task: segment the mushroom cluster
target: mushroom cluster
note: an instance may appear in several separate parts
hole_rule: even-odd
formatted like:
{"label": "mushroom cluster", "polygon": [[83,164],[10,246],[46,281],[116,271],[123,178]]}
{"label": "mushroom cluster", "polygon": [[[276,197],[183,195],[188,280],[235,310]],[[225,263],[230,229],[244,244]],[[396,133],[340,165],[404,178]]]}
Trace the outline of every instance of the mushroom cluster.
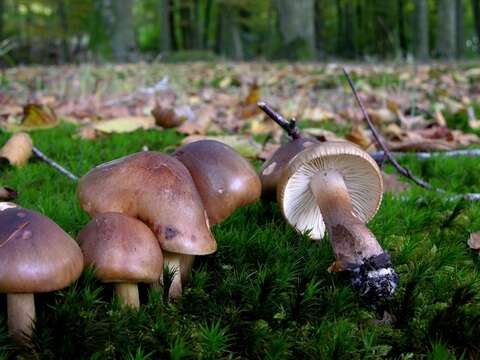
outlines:
{"label": "mushroom cluster", "polygon": [[[399,278],[392,266],[388,253],[384,251],[372,232],[365,225],[375,214],[380,206],[383,194],[383,181],[379,168],[370,155],[355,145],[346,141],[321,143],[303,138],[293,131],[292,141],[278,149],[260,170],[264,195],[268,196],[272,191],[276,191],[278,202],[287,221],[300,232],[309,232],[311,239],[323,239],[326,228],[337,260],[332,268],[336,271],[350,271],[352,275],[352,284],[366,301],[374,304],[389,298],[394,292],[398,284]],[[285,122],[281,116],[273,113],[267,106],[267,114],[271,112]]]}
{"label": "mushroom cluster", "polygon": [[14,339],[21,342],[24,336],[31,335],[35,318],[34,293],[50,292],[66,287],[79,278],[83,269],[83,258],[82,253],[76,242],[56,224],[48,218],[37,212],[16,206],[10,203],[1,203],[0,211],[0,292],[7,294],[7,312],[9,332]]}
{"label": "mushroom cluster", "polygon": [[[80,179],[77,194],[82,208],[94,218],[78,236],[87,263],[97,267],[97,276],[105,281],[118,283],[116,287],[120,298],[125,285],[140,282],[155,283],[163,278],[156,262],[146,265],[155,256],[167,266],[174,274],[169,291],[169,297],[178,298],[182,293],[182,283],[186,281],[194,260],[194,256],[211,254],[216,251],[217,245],[209,226],[220,222],[238,207],[256,201],[260,195],[260,180],[251,165],[230,147],[215,141],[199,141],[182,147],[172,156],[152,151],[137,153],[97,166]],[[139,263],[156,269],[146,274],[144,270],[137,269],[139,273],[125,275],[119,271],[120,263],[127,260],[119,260],[122,252],[127,253],[131,263]],[[139,305],[132,285],[123,302],[135,307]],[[148,240],[152,250],[152,235],[157,241],[160,251],[141,249]],[[98,251],[109,251],[115,250],[115,254],[105,258]],[[142,223],[143,228],[133,222]],[[110,276],[111,270],[116,276]]]}

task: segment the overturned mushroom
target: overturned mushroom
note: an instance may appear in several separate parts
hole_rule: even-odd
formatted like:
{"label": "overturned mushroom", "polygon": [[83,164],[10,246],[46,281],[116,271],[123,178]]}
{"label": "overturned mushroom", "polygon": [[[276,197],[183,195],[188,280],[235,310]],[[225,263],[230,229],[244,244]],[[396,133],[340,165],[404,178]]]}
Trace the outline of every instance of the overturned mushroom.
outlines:
{"label": "overturned mushroom", "polygon": [[145,224],[135,218],[119,213],[103,213],[94,217],[78,235],[78,240],[85,257],[85,264],[95,266],[95,274],[101,281],[114,283],[116,294],[122,303],[133,308],[138,308],[140,303],[137,283],[152,283],[158,280],[162,273],[163,267],[163,261],[161,249],[155,236]]}
{"label": "overturned mushroom", "polygon": [[[191,174],[205,207],[211,225],[219,223],[229,216],[238,208],[255,202],[259,199],[261,191],[261,184],[258,176],[250,163],[229,146],[218,141],[210,140],[201,140],[183,146],[177,149],[173,156],[180,160],[187,168]],[[180,262],[180,268],[184,283],[193,263],[193,257],[183,256]]]}
{"label": "overturned mushroom", "polygon": [[389,256],[382,248],[375,237],[364,224],[373,217],[380,205],[383,191],[382,177],[375,161],[365,152],[353,144],[346,142],[327,142],[320,145],[309,147],[295,157],[287,166],[278,185],[277,196],[284,215],[288,222],[301,232],[308,231],[313,239],[322,239],[326,225],[337,261],[337,269],[352,271],[352,283],[359,291],[362,297],[374,301],[381,301],[393,294],[398,282],[398,277],[391,265]]}
{"label": "overturned mushroom", "polygon": [[14,205],[6,205],[0,213],[0,292],[7,294],[8,327],[12,337],[18,341],[22,341],[24,335],[31,336],[35,315],[34,293],[49,292],[61,289],[69,285],[79,277],[83,269],[83,258],[82,253],[75,241],[50,219],[34,211],[18,207]]}
{"label": "overturned mushroom", "polygon": [[82,208],[92,216],[99,213],[112,212],[119,212],[140,219],[151,228],[158,240],[163,251],[164,263],[176,272],[170,292],[170,296],[177,297],[181,294],[180,272],[178,265],[182,254],[187,255],[206,255],[216,251],[216,243],[210,231],[207,216],[191,176],[185,166],[175,158],[157,152],[147,151],[128,156],[97,166],[80,179],[77,192]]}

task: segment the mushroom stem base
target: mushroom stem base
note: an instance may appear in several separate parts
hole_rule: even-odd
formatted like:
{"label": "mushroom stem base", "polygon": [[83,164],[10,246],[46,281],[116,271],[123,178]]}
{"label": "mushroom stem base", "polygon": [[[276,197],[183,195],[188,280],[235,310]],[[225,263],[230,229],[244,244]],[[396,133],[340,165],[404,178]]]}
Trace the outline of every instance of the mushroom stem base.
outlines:
{"label": "mushroom stem base", "polygon": [[33,324],[36,318],[35,309],[34,297],[33,293],[19,293],[17,294],[7,294],[8,329],[11,337],[16,341],[22,343],[25,339],[27,337],[31,336],[33,329]]}
{"label": "mushroom stem base", "polygon": [[377,305],[382,303],[389,299],[393,294],[399,282],[399,277],[393,268],[388,253],[384,252],[380,254],[364,260],[362,265],[349,269],[351,272],[351,279],[353,287],[357,290],[361,298],[368,304]]}
{"label": "mushroom stem base", "polygon": [[126,306],[134,309],[138,309],[140,305],[139,296],[138,285],[135,283],[116,283],[114,287],[115,287],[115,292],[122,304]]}
{"label": "mushroom stem base", "polygon": [[[170,275],[171,275],[170,284],[168,291],[168,297],[174,300],[180,298],[182,295],[183,290],[182,286],[181,265],[181,260],[182,256],[181,254],[165,251],[163,251],[164,269],[168,268]],[[164,276],[161,281],[164,282]]]}

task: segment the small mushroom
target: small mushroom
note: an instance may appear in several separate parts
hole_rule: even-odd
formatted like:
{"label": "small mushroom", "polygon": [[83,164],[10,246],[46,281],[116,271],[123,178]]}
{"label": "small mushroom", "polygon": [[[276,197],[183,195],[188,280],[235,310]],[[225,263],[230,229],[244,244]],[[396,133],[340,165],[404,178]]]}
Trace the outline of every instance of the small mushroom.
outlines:
{"label": "small mushroom", "polygon": [[278,185],[277,194],[278,201],[288,222],[301,232],[310,231],[310,236],[314,239],[322,239],[326,226],[337,262],[336,268],[352,271],[352,282],[364,298],[376,301],[385,299],[392,295],[398,283],[398,277],[391,265],[389,256],[382,248],[365,223],[374,216],[380,205],[383,192],[382,176],[376,162],[365,152],[353,144],[346,142],[325,142],[320,145],[309,147],[292,159],[286,168]]}
{"label": "small mushroom", "polygon": [[129,216],[119,213],[103,213],[95,216],[78,235],[78,240],[85,257],[85,264],[95,266],[95,274],[101,281],[114,283],[115,291],[119,299],[124,305],[134,308],[138,308],[140,304],[137,283],[152,283],[158,280],[162,273],[163,267],[163,257],[158,241],[150,229],[142,222]]}
{"label": "small mushroom", "polygon": [[[77,192],[82,208],[92,216],[99,213],[112,212],[119,212],[140,219],[152,229],[160,244],[164,257],[164,264],[176,270],[174,284],[180,283],[180,295],[181,291],[180,271],[178,265],[181,255],[206,255],[216,251],[216,243],[210,231],[206,212],[191,176],[186,167],[177,159],[157,152],[147,151],[128,156],[97,166],[80,179]],[[178,286],[170,288],[170,296],[174,297],[179,296]]]}
{"label": "small mushroom", "polygon": [[72,283],[80,276],[83,269],[83,258],[81,250],[75,241],[56,224],[48,218],[34,211],[14,206],[6,207],[0,213],[0,292],[7,293],[8,329],[13,338],[21,342],[24,335],[31,336],[35,316],[34,293],[49,292],[61,289]]}
{"label": "small mushroom", "polygon": [[184,164],[191,174],[206,210],[211,225],[219,223],[229,216],[236,208],[256,202],[260,198],[261,188],[259,178],[251,164],[234,150],[227,145],[215,140],[201,140],[183,146],[177,149],[173,155]]}
{"label": "small mushroom", "polygon": [[29,134],[22,132],[20,132],[13,135],[4,145],[0,150],[0,159],[5,159],[10,165],[15,166],[22,166],[26,164],[31,156],[32,156],[33,142]]}
{"label": "small mushroom", "polygon": [[[211,225],[219,223],[229,216],[238,208],[255,202],[259,199],[261,192],[261,184],[259,178],[251,164],[228,145],[214,140],[200,140],[185,145],[177,149],[173,156],[180,160],[188,169],[194,181],[208,215],[209,221]],[[186,282],[195,257],[186,255],[181,258],[179,266],[182,276],[182,283]]]}

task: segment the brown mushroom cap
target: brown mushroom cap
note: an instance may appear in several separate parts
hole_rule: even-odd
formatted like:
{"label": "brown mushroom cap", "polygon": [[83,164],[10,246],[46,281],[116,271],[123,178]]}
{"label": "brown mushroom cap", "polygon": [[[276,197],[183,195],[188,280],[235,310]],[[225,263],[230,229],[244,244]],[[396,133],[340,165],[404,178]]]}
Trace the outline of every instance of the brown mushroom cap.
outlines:
{"label": "brown mushroom cap", "polygon": [[308,147],[319,143],[317,139],[302,138],[298,138],[283,145],[264,163],[259,172],[259,176],[262,184],[262,196],[267,197],[274,197],[276,193],[276,187],[287,164],[296,155]]}
{"label": "brown mushroom cap", "polygon": [[151,283],[158,280],[163,270],[163,257],[158,241],[150,229],[142,222],[129,216],[119,213],[103,213],[95,216],[78,235],[78,241],[84,254],[86,264],[95,266],[97,277],[105,282],[140,282]]}
{"label": "brown mushroom cap", "polygon": [[298,230],[302,232],[311,230],[310,236],[314,239],[320,239],[324,237],[325,226],[321,212],[317,205],[313,194],[310,188],[310,181],[315,174],[323,170],[335,170],[341,174],[351,198],[354,214],[359,219],[365,223],[374,216],[380,206],[383,194],[383,180],[377,164],[367,153],[352,143],[343,142],[325,142],[319,145],[309,147],[292,159],[284,171],[277,188],[277,198],[283,213],[288,222]]}
{"label": "brown mushroom cap", "polygon": [[128,156],[97,166],[80,179],[77,192],[82,208],[92,216],[99,213],[112,212],[119,212],[140,219],[152,229],[158,240],[162,249],[180,254],[201,255],[213,253],[216,249],[216,243],[209,229],[207,215],[190,174],[184,165],[175,158],[154,151],[146,151]]}
{"label": "brown mushroom cap", "polygon": [[190,172],[201,197],[211,224],[217,224],[226,218],[238,208],[245,205],[253,203],[259,199],[261,191],[261,184],[258,176],[250,163],[229,146],[218,141],[210,140],[201,140],[180,147],[173,155],[185,165]]}
{"label": "brown mushroom cap", "polygon": [[0,212],[0,292],[7,293],[25,293],[48,292],[64,288],[73,282],[80,276],[83,269],[83,255],[77,243],[55,223],[43,215],[34,211],[17,207],[13,207]]}

